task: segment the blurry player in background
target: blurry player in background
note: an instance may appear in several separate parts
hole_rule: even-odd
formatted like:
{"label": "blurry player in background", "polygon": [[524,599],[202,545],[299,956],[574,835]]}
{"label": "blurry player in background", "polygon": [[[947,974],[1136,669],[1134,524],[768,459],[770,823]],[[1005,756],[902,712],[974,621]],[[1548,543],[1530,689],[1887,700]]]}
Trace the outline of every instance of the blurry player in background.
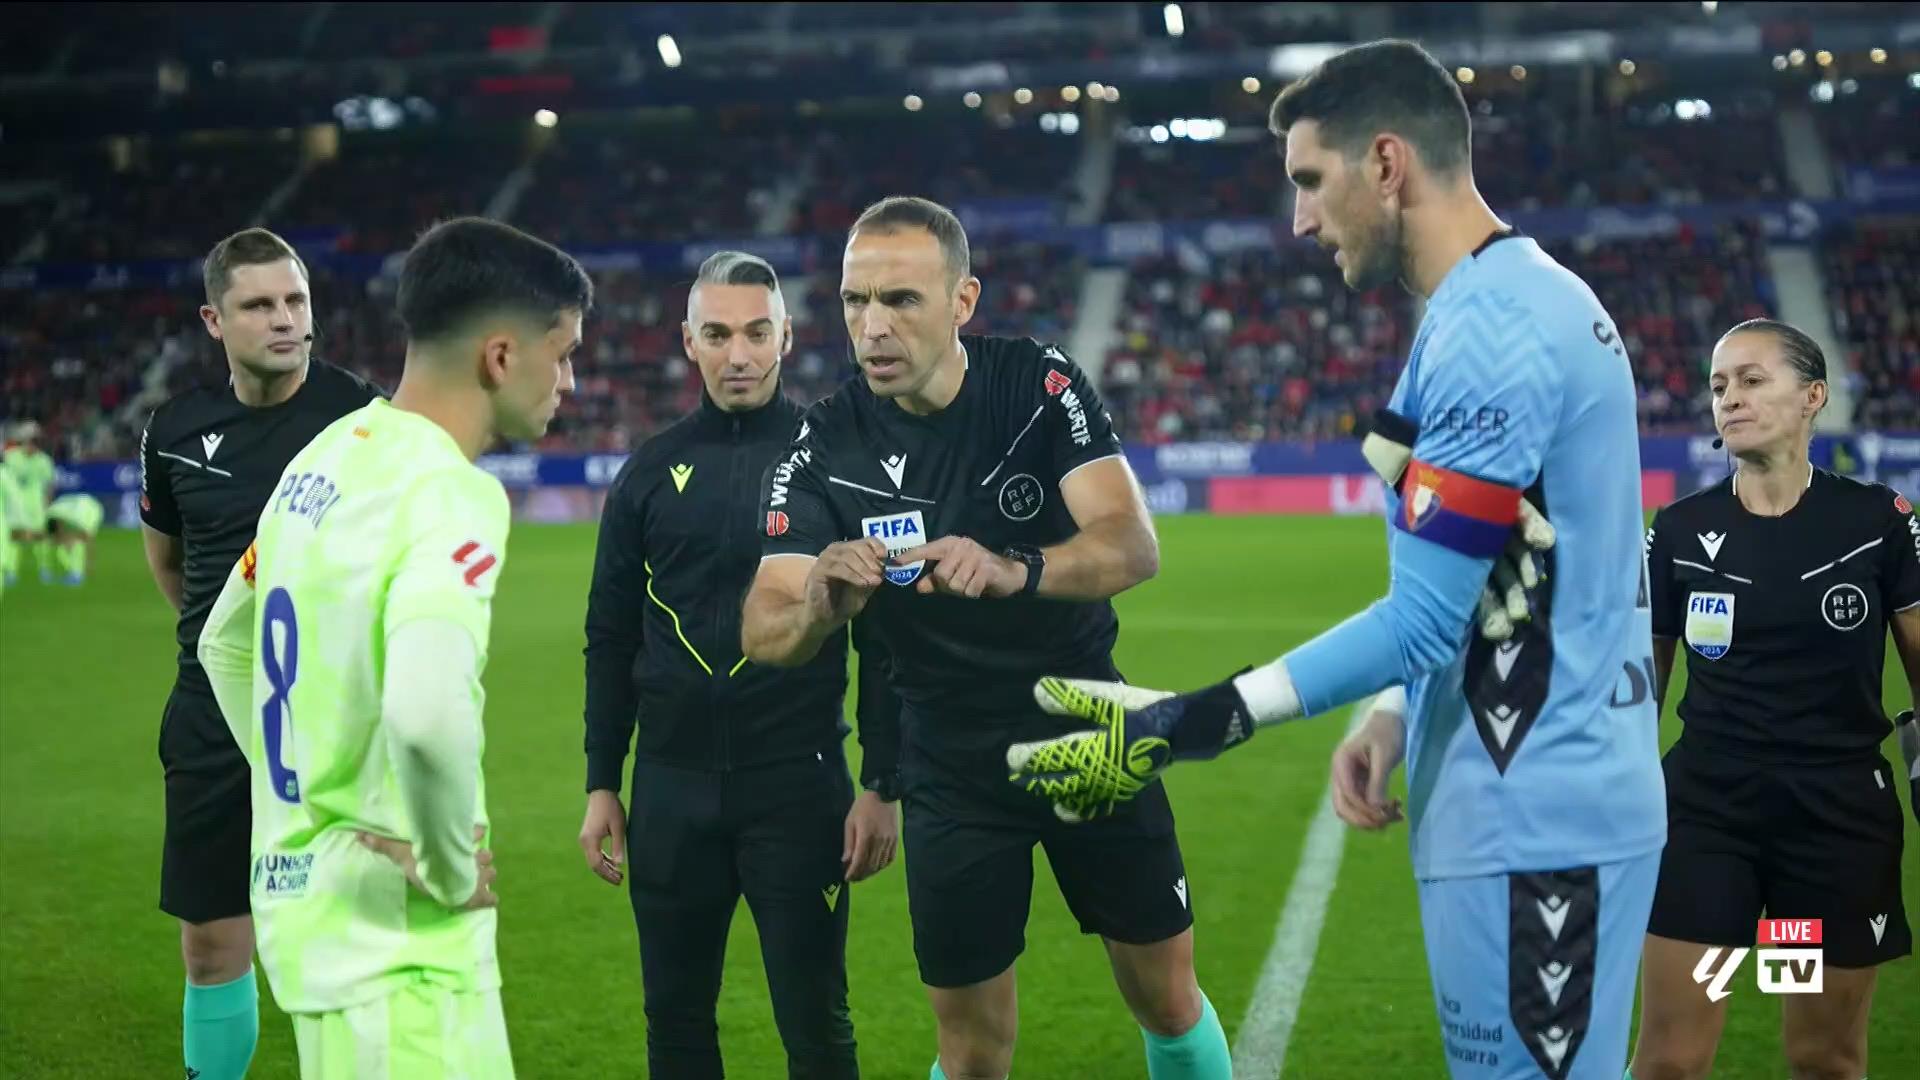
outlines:
{"label": "blurry player in background", "polygon": [[5,576],[8,584],[15,584],[24,551],[31,548],[41,581],[49,584],[53,579],[52,545],[48,542],[46,511],[52,500],[57,471],[51,458],[39,445],[40,428],[37,422],[28,419],[15,426],[11,445],[0,456],[0,465],[10,474],[14,489],[15,503],[11,523],[15,544],[6,554]]}
{"label": "blurry player in background", "polygon": [[0,460],[0,568],[6,568],[5,573],[0,575],[0,595],[4,595],[5,589],[15,583],[15,574],[11,568],[18,549],[11,518],[19,498],[10,470]]}
{"label": "blurry player in background", "polygon": [[56,497],[47,509],[48,530],[51,542],[56,548],[54,559],[60,568],[64,584],[76,586],[83,583],[89,566],[91,548],[104,517],[104,509],[96,497],[83,493],[70,493]]}
{"label": "blurry player in background", "polygon": [[1791,325],[1760,318],[1733,327],[1715,347],[1709,377],[1715,427],[1737,464],[1732,477],[1660,510],[1647,534],[1656,698],[1663,700],[1679,639],[1688,645],[1682,736],[1665,757],[1669,833],[1645,944],[1641,1027],[1631,1074],[1634,1080],[1694,1080],[1710,1073],[1725,1018],[1725,994],[1710,995],[1694,975],[1710,947],[1751,947],[1758,918],[1822,919],[1823,990],[1782,1000],[1783,1047],[1794,1080],[1860,1080],[1867,1072],[1869,1011],[1878,968],[1913,949],[1900,884],[1904,821],[1897,790],[1901,777],[1880,752],[1892,728],[1882,706],[1885,643],[1890,629],[1911,690],[1920,688],[1920,523],[1907,499],[1883,485],[1855,481],[1809,464],[1813,420],[1827,402],[1826,362],[1816,342]]}
{"label": "blurry player in background", "polygon": [[1093,828],[1068,828],[1042,804],[1005,784],[1007,745],[1068,729],[1033,705],[1032,682],[1047,670],[1117,679],[1111,653],[1119,631],[1110,598],[1155,574],[1159,547],[1143,496],[1091,379],[1057,347],[1023,339],[960,334],[981,295],[963,226],[951,211],[925,199],[893,196],[866,209],[849,232],[841,288],[844,317],[862,373],[812,408],[767,485],[764,557],[746,603],[742,645],[754,662],[796,667],[858,615],[892,657],[892,686],[900,699],[908,894],[916,960],[938,1023],[933,1079],[1001,1080],[1012,1066],[1018,1020],[1015,964],[1025,945],[1037,844],[1083,933],[1101,936],[1118,989],[1141,1028],[1152,1080],[1226,1080],[1231,1066],[1224,1031],[1194,972],[1191,898],[1170,804],[1160,788]]}
{"label": "blurry player in background", "polygon": [[472,462],[497,439],[537,440],[574,384],[571,364],[593,289],[583,269],[565,252],[498,222],[465,217],[424,233],[405,259],[397,302],[408,340],[403,376],[391,404],[379,399],[331,424],[288,464],[245,557],[233,568],[198,646],[221,709],[251,764],[254,854],[251,898],[263,961],[277,1002],[293,1017],[303,1079],[310,1080],[479,1080],[513,1075],[500,997],[482,759],[482,679],[494,593],[506,555],[510,505],[500,482]]}
{"label": "blurry player in background", "polygon": [[253,538],[258,519],[288,460],[325,426],[380,394],[360,378],[310,356],[314,315],[307,269],[289,244],[268,230],[253,228],[230,235],[213,248],[202,267],[206,304],[199,311],[209,335],[221,344],[227,361],[221,374],[168,399],[153,412],[141,438],[143,540],[147,561],[162,595],[177,612],[178,672],[163,715],[158,749],[165,772],[165,813],[160,908],[181,922],[181,948],[187,979],[183,1012],[183,1049],[188,1073],[204,1080],[228,1080],[244,1075],[258,1036],[257,993],[251,964],[255,941],[248,913],[248,809],[246,763],[227,728],[195,653],[201,627],[227,575]]}
{"label": "blurry player in background", "polygon": [[[1035,692],[1049,707],[1100,722],[1100,729],[1014,750],[1008,764],[1074,816],[1102,813],[1175,761],[1207,759],[1251,737],[1256,727],[1318,714],[1397,684],[1408,691],[1404,728],[1381,710],[1337,753],[1365,764],[1360,790],[1384,791],[1384,776],[1407,754],[1412,857],[1446,1059],[1455,1078],[1619,1078],[1625,1066],[1639,952],[1666,832],[1656,713],[1649,685],[1649,612],[1639,537],[1641,502],[1635,387],[1617,331],[1587,285],[1493,215],[1471,177],[1469,113],[1453,76],[1415,44],[1386,40],[1342,52],[1285,90],[1272,107],[1272,128],[1286,137],[1286,168],[1298,191],[1294,231],[1332,249],[1349,287],[1362,291],[1399,281],[1428,303],[1405,370],[1367,451],[1395,487],[1389,494],[1391,586],[1383,601],[1272,663],[1199,691],[1156,701],[1140,690],[1045,680]],[[1482,588],[1522,514],[1523,493],[1559,527],[1535,615],[1499,646],[1471,633]],[[1395,808],[1377,803],[1363,808],[1383,824]]]}

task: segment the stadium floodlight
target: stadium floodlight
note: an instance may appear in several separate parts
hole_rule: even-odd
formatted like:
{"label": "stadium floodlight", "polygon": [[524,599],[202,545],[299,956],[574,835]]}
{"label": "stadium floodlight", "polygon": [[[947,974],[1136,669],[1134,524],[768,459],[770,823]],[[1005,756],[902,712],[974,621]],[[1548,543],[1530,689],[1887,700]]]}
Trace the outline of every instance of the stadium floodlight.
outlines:
{"label": "stadium floodlight", "polygon": [[1909,87],[1916,90],[1920,90],[1920,72],[1915,72],[1908,75],[1908,83]]}
{"label": "stadium floodlight", "polygon": [[1510,67],[1509,73],[1511,78],[1516,81],[1523,81],[1527,76],[1527,69],[1522,65],[1516,64]]}
{"label": "stadium floodlight", "polygon": [[1072,85],[1062,86],[1061,92],[1061,96],[1064,101],[1068,103],[1073,103],[1078,101],[1081,95],[1080,87]]}
{"label": "stadium floodlight", "polygon": [[1823,49],[1815,53],[1815,60],[1818,65],[1824,67],[1831,66],[1834,61],[1834,57],[1831,51]]}
{"label": "stadium floodlight", "polygon": [[1717,0],[1702,0],[1701,6],[1704,13],[1708,15],[1712,15],[1716,13],[1718,5]]}
{"label": "stadium floodlight", "polygon": [[1840,84],[1840,92],[1844,95],[1851,95],[1857,93],[1859,89],[1858,81],[1852,78],[1847,78]]}
{"label": "stadium floodlight", "polygon": [[1017,104],[1024,105],[1030,103],[1033,98],[1032,92],[1029,88],[1021,87],[1015,90],[1014,95],[1014,99]]}
{"label": "stadium floodlight", "polygon": [[1069,135],[1077,134],[1080,127],[1080,119],[1076,113],[1069,112],[1060,114],[1059,129],[1062,134]]}
{"label": "stadium floodlight", "polygon": [[1703,99],[1695,99],[1694,103],[1695,105],[1697,117],[1701,119],[1707,119],[1711,117],[1712,113],[1712,109],[1710,103]]}
{"label": "stadium floodlight", "polygon": [[1155,143],[1166,143],[1171,136],[1167,126],[1156,124],[1149,131],[1149,138]]}
{"label": "stadium floodlight", "polygon": [[1776,54],[1772,60],[1772,67],[1777,71],[1784,71],[1788,66],[1788,61],[1785,55]]}
{"label": "stadium floodlight", "polygon": [[1100,81],[1092,81],[1087,84],[1086,90],[1086,94],[1089,100],[1103,100],[1105,87]]}
{"label": "stadium floodlight", "polygon": [[536,125],[543,128],[552,128],[556,126],[558,118],[556,113],[552,110],[544,108],[536,111],[533,118]]}
{"label": "stadium floodlight", "polygon": [[1630,59],[1624,59],[1619,62],[1618,69],[1621,75],[1630,77],[1635,74],[1637,67],[1636,63]]}
{"label": "stadium floodlight", "polygon": [[916,94],[908,94],[904,99],[903,104],[906,109],[911,112],[917,112],[921,110],[924,104],[920,96]]}
{"label": "stadium floodlight", "polygon": [[1050,112],[1041,115],[1039,119],[1039,126],[1043,132],[1053,133],[1059,130],[1059,115]]}
{"label": "stadium floodlight", "polygon": [[1811,87],[1810,96],[1813,101],[1821,103],[1829,103],[1833,101],[1835,96],[1835,85],[1830,81],[1824,80]]}
{"label": "stadium floodlight", "polygon": [[1789,52],[1788,57],[1789,63],[1795,67],[1803,66],[1806,60],[1806,54],[1804,50],[1796,48]]}
{"label": "stadium floodlight", "polygon": [[1168,128],[1172,137],[1177,138],[1183,138],[1187,137],[1188,131],[1188,121],[1184,118],[1177,118],[1172,120]]}
{"label": "stadium floodlight", "polygon": [[1184,14],[1180,5],[1176,3],[1167,3],[1163,9],[1163,15],[1166,32],[1171,37],[1177,38],[1183,36],[1185,29]]}
{"label": "stadium floodlight", "polygon": [[1674,114],[1680,121],[1691,121],[1695,119],[1697,114],[1693,100],[1683,99],[1675,103]]}
{"label": "stadium floodlight", "polygon": [[1120,99],[1120,92],[1117,86],[1109,85],[1105,87],[1104,98],[1109,103],[1117,103]]}
{"label": "stadium floodlight", "polygon": [[682,55],[676,42],[671,34],[660,34],[657,40],[657,48],[662,61],[669,68],[678,68],[682,62]]}
{"label": "stadium floodlight", "polygon": [[1877,64],[1885,64],[1888,58],[1888,52],[1883,48],[1875,47],[1869,51],[1869,57],[1872,63]]}
{"label": "stadium floodlight", "polygon": [[1476,76],[1474,70],[1470,67],[1463,66],[1457,69],[1455,74],[1458,81],[1463,84],[1470,85],[1474,82]]}
{"label": "stadium floodlight", "polygon": [[982,98],[980,94],[976,92],[970,91],[964,95],[963,100],[966,107],[976,109],[980,107],[982,103]]}
{"label": "stadium floodlight", "polygon": [[1249,94],[1254,94],[1259,92],[1261,86],[1260,79],[1250,75],[1243,78],[1241,85],[1243,91]]}

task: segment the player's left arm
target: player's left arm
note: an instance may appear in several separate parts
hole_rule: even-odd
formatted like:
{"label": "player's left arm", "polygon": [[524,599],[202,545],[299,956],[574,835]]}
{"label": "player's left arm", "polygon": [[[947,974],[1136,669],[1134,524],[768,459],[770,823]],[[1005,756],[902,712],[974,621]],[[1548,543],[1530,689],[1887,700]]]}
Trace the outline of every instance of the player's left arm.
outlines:
{"label": "player's left arm", "polygon": [[[1175,761],[1209,759],[1249,738],[1256,727],[1324,712],[1397,684],[1406,685],[1454,661],[1465,647],[1487,575],[1519,520],[1523,491],[1539,474],[1550,436],[1560,422],[1562,393],[1553,351],[1528,320],[1503,320],[1512,332],[1449,336],[1429,345],[1418,400],[1431,421],[1420,426],[1389,541],[1390,585],[1386,598],[1279,659],[1198,691],[1151,702],[1130,701],[1109,686],[1048,677],[1035,688],[1037,702],[1048,711],[1093,720],[1104,729],[1009,748],[1008,763],[1018,782],[1053,799],[1062,816],[1106,812]],[[1118,756],[1124,771],[1100,764]]]}
{"label": "player's left arm", "polygon": [[476,861],[482,734],[480,677],[490,635],[491,603],[506,554],[509,507],[499,482],[475,468],[425,477],[408,495],[396,525],[405,545],[389,584],[381,629],[389,661],[382,692],[382,720],[395,780],[413,832],[409,838],[419,878],[428,894],[445,906],[460,907],[474,896],[481,876]]}
{"label": "player's left arm", "polygon": [[256,548],[250,544],[240,560],[235,564],[202,629],[196,652],[222,715],[243,754],[252,748],[248,735],[253,710],[254,632]]}

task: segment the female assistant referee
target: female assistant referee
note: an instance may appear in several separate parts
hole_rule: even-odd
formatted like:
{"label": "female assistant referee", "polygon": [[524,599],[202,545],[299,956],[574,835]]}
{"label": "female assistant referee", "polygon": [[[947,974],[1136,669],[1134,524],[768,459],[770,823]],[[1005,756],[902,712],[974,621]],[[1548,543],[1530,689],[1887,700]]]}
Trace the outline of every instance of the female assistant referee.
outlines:
{"label": "female assistant referee", "polygon": [[[1647,542],[1656,691],[1663,700],[1679,642],[1685,642],[1688,684],[1678,708],[1684,733],[1664,758],[1670,828],[1643,955],[1642,1019],[1630,1080],[1689,1079],[1709,1075],[1724,1022],[1726,995],[1708,996],[1729,948],[1752,947],[1759,917],[1823,920],[1824,992],[1783,997],[1783,1046],[1794,1080],[1861,1080],[1867,1073],[1867,1020],[1878,965],[1907,955],[1913,945],[1899,886],[1904,823],[1896,786],[1908,779],[1880,754],[1892,727],[1882,706],[1883,665],[1890,628],[1911,690],[1920,684],[1920,526],[1908,501],[1884,485],[1863,483],[1810,466],[1812,422],[1827,400],[1825,358],[1803,331],[1773,320],[1750,320],[1730,329],[1713,350],[1710,379],[1715,427],[1737,464],[1730,479],[1679,500],[1656,514]],[[1754,994],[1754,978],[1741,970],[1721,987]],[[1722,947],[1705,983],[1695,976],[1711,947]]]}

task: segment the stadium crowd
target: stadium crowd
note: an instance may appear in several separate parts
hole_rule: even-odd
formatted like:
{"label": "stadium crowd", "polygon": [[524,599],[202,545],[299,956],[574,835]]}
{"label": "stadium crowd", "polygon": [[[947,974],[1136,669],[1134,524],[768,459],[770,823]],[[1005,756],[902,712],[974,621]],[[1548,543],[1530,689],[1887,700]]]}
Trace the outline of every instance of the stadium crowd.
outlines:
{"label": "stadium crowd", "polygon": [[[146,140],[7,161],[0,179],[17,196],[0,204],[14,263],[87,263],[192,258],[239,220],[261,220],[306,250],[387,255],[437,218],[494,211],[573,250],[836,234],[872,199],[906,190],[954,204],[1033,208],[1056,223],[1269,219],[1285,231],[1284,173],[1259,108],[1266,98],[1234,87],[1141,93],[1073,135],[1035,122],[1061,100],[951,112],[934,124],[910,111],[721,115],[696,131],[677,121],[583,116],[548,130],[454,123],[342,135],[337,154],[305,161],[295,139]],[[1277,250],[1210,255],[1186,249],[1132,262],[1107,356],[1089,357],[1128,440],[1342,438],[1390,392],[1418,316],[1397,290],[1351,297],[1321,252],[1285,242]],[[1730,86],[1709,112],[1629,95],[1598,109],[1569,109],[1565,79],[1515,73],[1474,83],[1476,172],[1495,211],[1779,200],[1792,194],[1772,89]],[[215,358],[197,322],[191,274],[172,287],[128,286],[110,277],[82,291],[0,289],[0,339],[9,412],[39,417],[67,458],[126,457],[147,408]],[[1591,283],[1621,326],[1636,367],[1644,430],[1672,434],[1707,429],[1704,356],[1720,328],[1779,308],[1762,229],[1751,220],[1648,238],[1554,244],[1553,252]],[[600,294],[576,399],[547,441],[554,448],[621,451],[697,400],[697,383],[678,343],[686,281],[654,267],[597,270]],[[1879,428],[1920,428],[1919,228],[1894,223],[1841,231],[1816,241],[1836,335],[1844,343],[1856,423]],[[985,295],[974,329],[1072,341],[1088,265],[1070,246],[971,223]],[[1857,83],[1814,112],[1841,187],[1858,183],[1856,168],[1912,166],[1920,96],[1896,79]],[[390,284],[318,269],[314,281],[323,354],[386,385],[398,373]],[[794,397],[815,399],[850,372],[831,265],[809,265],[787,281],[797,330],[785,377]],[[381,23],[393,48],[435,48],[430,13],[402,4]],[[1227,118],[1229,138],[1166,137],[1175,118],[1207,112]],[[1086,180],[1089,139],[1113,139],[1107,184]],[[1225,18],[1208,33],[1285,36],[1289,27]],[[554,33],[579,35],[609,17],[571,14]]]}

